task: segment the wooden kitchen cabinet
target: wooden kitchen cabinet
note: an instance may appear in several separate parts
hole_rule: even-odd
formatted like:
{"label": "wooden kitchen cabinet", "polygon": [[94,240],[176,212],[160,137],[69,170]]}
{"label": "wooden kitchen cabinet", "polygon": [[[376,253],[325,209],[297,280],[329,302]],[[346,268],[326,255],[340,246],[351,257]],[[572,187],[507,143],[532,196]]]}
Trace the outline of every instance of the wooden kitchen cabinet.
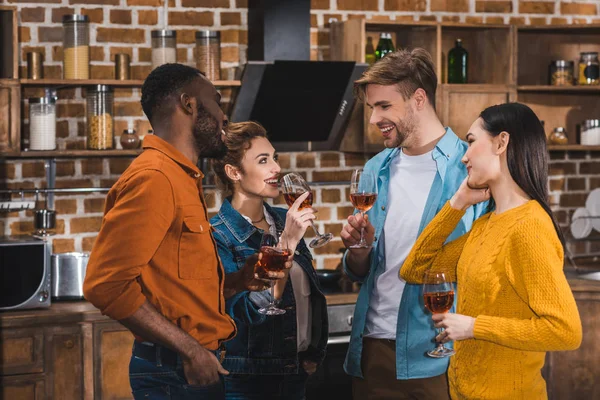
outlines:
{"label": "wooden kitchen cabinet", "polygon": [[94,336],[94,350],[93,354],[94,368],[94,399],[110,399],[114,400],[131,399],[131,390],[128,376],[129,372],[128,370],[134,338],[132,334],[120,324],[114,321],[107,321],[94,324],[93,332]]}
{"label": "wooden kitchen cabinet", "polygon": [[0,120],[0,154],[5,155],[11,155],[20,153],[20,86],[18,80],[4,80],[0,79],[0,115],[4,116]]}
{"label": "wooden kitchen cabinet", "polygon": [[45,391],[45,378],[43,374],[37,374],[33,375],[20,375],[4,377],[0,377],[0,399],[5,400],[10,400],[14,399],[23,400],[42,400],[47,399]]}
{"label": "wooden kitchen cabinet", "polygon": [[83,340],[80,326],[76,326],[56,327],[47,328],[45,334],[45,341],[46,367],[45,367],[48,398],[57,399],[83,399]]}

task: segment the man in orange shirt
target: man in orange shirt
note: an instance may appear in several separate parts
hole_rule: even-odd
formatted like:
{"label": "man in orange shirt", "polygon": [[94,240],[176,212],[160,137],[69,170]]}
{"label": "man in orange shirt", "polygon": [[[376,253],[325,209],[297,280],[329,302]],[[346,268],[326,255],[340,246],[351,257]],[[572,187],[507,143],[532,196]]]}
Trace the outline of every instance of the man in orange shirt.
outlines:
{"label": "man in orange shirt", "polygon": [[[144,82],[141,101],[143,109],[153,127],[155,135],[145,136],[144,151],[121,176],[108,194],[102,226],[91,253],[84,285],[84,296],[105,314],[122,323],[136,335],[130,366],[130,381],[135,399],[224,399],[224,392],[221,374],[229,374],[220,364],[221,344],[235,335],[236,329],[233,321],[226,313],[224,299],[244,290],[264,290],[267,283],[254,278],[254,265],[258,256],[251,256],[240,273],[225,276],[212,235],[202,191],[202,174],[196,165],[199,157],[220,157],[226,150],[221,137],[228,121],[219,107],[220,96],[213,85],[195,69],[179,64],[166,64],[155,69]],[[281,272],[272,274],[273,279],[283,277]]]}

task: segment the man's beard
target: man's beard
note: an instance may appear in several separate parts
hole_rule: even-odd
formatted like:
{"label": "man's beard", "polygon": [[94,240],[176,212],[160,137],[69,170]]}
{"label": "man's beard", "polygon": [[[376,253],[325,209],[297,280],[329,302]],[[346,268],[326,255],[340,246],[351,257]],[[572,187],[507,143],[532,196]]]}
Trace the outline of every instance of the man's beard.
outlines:
{"label": "man's beard", "polygon": [[203,108],[199,107],[198,110],[198,115],[193,130],[193,134],[196,150],[198,151],[199,157],[210,158],[222,158],[227,152],[227,148],[221,139],[221,135],[218,131],[219,124],[216,118],[213,116]]}
{"label": "man's beard", "polygon": [[417,122],[413,110],[407,105],[407,112],[405,118],[394,123],[396,131],[396,136],[393,142],[388,146],[389,148],[404,147],[408,145],[407,141],[409,141],[412,137],[417,128]]}

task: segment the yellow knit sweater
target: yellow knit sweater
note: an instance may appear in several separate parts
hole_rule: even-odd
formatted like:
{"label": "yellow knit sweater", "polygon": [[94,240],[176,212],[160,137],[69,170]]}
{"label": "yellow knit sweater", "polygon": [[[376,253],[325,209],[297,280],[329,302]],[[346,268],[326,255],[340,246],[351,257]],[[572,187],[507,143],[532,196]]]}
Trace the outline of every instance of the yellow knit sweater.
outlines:
{"label": "yellow knit sweater", "polygon": [[582,335],[581,323],[575,301],[563,271],[563,250],[550,218],[538,202],[533,200],[500,214],[489,213],[476,220],[471,231],[454,241],[443,245],[465,212],[453,209],[448,202],[421,234],[401,269],[402,278],[411,283],[422,283],[424,273],[429,269],[446,272],[453,281],[457,281],[457,313],[476,318],[473,339],[454,342],[456,353],[451,359],[448,373],[451,397],[455,399],[481,399],[530,400],[547,399],[546,386],[541,374],[546,351],[571,350],[579,347]]}

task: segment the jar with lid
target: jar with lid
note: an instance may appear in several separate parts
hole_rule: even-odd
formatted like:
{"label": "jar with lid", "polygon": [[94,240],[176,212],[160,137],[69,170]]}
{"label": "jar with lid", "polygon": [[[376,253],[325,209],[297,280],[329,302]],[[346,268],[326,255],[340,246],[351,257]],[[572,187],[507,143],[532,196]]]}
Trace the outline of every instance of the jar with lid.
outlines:
{"label": "jar with lid", "polygon": [[554,60],[550,62],[549,73],[549,84],[555,86],[572,86],[574,83],[574,62],[565,60]]}
{"label": "jar with lid", "polygon": [[589,119],[583,121],[581,128],[580,143],[582,145],[600,145],[600,119]]}
{"label": "jar with lid", "polygon": [[56,99],[53,97],[37,97],[35,98],[29,98],[29,130],[30,134],[29,145],[30,150],[56,150]]}
{"label": "jar with lid", "polygon": [[87,89],[87,145],[88,149],[98,150],[113,149],[114,128],[113,117],[113,91],[109,86],[103,85],[95,85]]}
{"label": "jar with lid", "polygon": [[209,80],[213,81],[220,80],[220,31],[201,30],[203,31],[197,31],[195,35],[196,39],[196,65],[197,69],[204,73]]}
{"label": "jar with lid", "polygon": [[598,52],[582,52],[580,56],[579,67],[579,77],[578,81],[580,85],[598,85],[600,82],[600,64],[598,58]]}
{"label": "jar with lid", "polygon": [[176,31],[172,30],[154,30],[151,32],[152,46],[152,70],[159,66],[168,63],[176,63]]}
{"label": "jar with lid", "polygon": [[89,79],[89,18],[85,15],[74,14],[63,16],[63,75],[64,79]]}
{"label": "jar with lid", "polygon": [[140,143],[140,139],[134,129],[125,129],[122,134],[120,138],[120,142],[123,149],[137,149]]}
{"label": "jar with lid", "polygon": [[564,145],[568,144],[568,140],[567,133],[564,127],[556,127],[553,131],[548,138],[548,140],[549,144],[554,145]]}

